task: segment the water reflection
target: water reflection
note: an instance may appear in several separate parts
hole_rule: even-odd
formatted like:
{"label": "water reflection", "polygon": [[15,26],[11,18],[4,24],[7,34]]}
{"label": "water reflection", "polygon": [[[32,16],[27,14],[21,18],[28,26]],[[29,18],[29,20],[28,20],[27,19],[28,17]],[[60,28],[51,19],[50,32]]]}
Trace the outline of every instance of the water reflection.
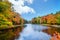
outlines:
{"label": "water reflection", "polygon": [[16,27],[18,28],[10,29],[0,30],[0,40],[16,40],[14,39],[18,37],[20,32],[22,31],[22,27]]}
{"label": "water reflection", "polygon": [[[56,28],[48,27],[40,25],[34,24],[24,24],[28,26],[24,27],[25,28],[21,27],[20,27],[12,29],[8,29],[0,31],[0,40],[50,40],[51,36],[49,35],[53,35],[55,31],[59,32],[60,28]],[[23,30],[21,29],[23,28]],[[21,33],[21,31],[22,31],[22,32]]]}
{"label": "water reflection", "polygon": [[33,29],[36,31],[40,31],[48,29],[48,27],[40,25],[34,24],[32,24]]}
{"label": "water reflection", "polygon": [[41,31],[48,28],[40,25],[37,25],[27,24],[26,23],[27,27],[25,27],[23,31],[20,33],[20,37],[17,39],[15,40],[50,40],[50,38],[51,36]]}

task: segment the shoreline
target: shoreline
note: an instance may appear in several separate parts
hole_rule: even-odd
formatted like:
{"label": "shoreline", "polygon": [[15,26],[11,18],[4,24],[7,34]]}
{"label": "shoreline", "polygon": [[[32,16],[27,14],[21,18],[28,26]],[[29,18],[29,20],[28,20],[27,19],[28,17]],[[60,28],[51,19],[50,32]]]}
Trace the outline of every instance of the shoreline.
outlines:
{"label": "shoreline", "polygon": [[46,24],[42,24],[40,25],[47,26],[53,27],[60,28],[60,25],[54,25]]}
{"label": "shoreline", "polygon": [[23,26],[25,25],[13,25],[12,27],[8,26],[9,27],[1,27],[0,30],[1,32],[1,30],[12,29]]}

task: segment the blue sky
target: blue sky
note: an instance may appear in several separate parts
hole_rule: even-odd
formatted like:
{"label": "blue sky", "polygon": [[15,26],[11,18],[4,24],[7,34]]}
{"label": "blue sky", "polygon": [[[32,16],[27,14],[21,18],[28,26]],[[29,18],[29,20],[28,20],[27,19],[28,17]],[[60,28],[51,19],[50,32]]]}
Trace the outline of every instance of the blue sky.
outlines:
{"label": "blue sky", "polygon": [[[60,0],[29,0],[31,1],[27,0],[28,1],[25,1],[23,6],[25,7],[21,9],[23,9],[21,12],[20,10],[15,12],[22,13],[19,15],[23,16],[21,17],[27,20],[30,20],[35,17],[42,16],[52,13],[54,13],[58,11],[60,11]],[[17,10],[16,8],[15,10]],[[19,4],[19,3],[18,2],[18,4]]]}

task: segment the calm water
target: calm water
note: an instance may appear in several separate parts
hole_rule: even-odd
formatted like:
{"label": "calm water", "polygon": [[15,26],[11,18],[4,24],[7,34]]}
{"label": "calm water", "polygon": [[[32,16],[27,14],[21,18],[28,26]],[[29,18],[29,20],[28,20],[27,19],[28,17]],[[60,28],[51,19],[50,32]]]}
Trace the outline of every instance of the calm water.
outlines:
{"label": "calm water", "polygon": [[27,25],[20,34],[20,36],[16,39],[14,40],[50,40],[50,38],[51,36],[46,33],[45,33],[41,30],[47,29],[49,28],[41,25],[38,25],[34,24],[36,25],[32,24],[25,24]]}

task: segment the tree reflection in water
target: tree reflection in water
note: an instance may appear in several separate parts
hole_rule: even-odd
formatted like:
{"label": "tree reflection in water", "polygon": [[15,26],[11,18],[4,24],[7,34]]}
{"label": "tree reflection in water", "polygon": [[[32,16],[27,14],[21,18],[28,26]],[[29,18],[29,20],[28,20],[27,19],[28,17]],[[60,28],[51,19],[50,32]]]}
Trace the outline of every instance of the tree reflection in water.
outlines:
{"label": "tree reflection in water", "polygon": [[0,33],[0,40],[15,40],[15,38],[18,38],[19,34],[22,30],[22,27],[18,27],[18,28],[11,29],[1,30]]}
{"label": "tree reflection in water", "polygon": [[[16,38],[17,40],[21,40],[21,38],[24,38],[24,40],[26,40],[29,39],[30,40],[30,39],[34,39],[34,40],[40,40],[40,39],[43,39],[44,40],[48,39],[47,37],[48,37],[48,34],[51,35],[52,38],[52,35],[55,33],[55,31],[60,32],[59,30],[60,30],[60,28],[51,28],[50,26],[47,30],[45,26],[43,27],[43,26],[39,26],[39,25],[32,25],[30,24],[30,25],[28,25],[27,27],[24,28],[24,30],[22,31],[23,27],[18,27],[18,28],[10,29],[8,30],[7,28],[6,30],[2,30],[0,31],[0,40],[15,40]],[[37,29],[36,27],[38,27]],[[43,28],[44,30],[42,30]],[[41,30],[40,32],[39,30]],[[29,35],[27,36],[27,35]],[[23,37],[23,36],[25,36]],[[32,27],[33,26],[33,27]],[[22,32],[21,31],[22,31]],[[21,32],[21,33],[20,32]],[[46,34],[47,33],[47,34]],[[21,35],[20,35],[21,34]],[[50,38],[50,37],[49,37]],[[44,39],[43,38],[44,38]]]}

